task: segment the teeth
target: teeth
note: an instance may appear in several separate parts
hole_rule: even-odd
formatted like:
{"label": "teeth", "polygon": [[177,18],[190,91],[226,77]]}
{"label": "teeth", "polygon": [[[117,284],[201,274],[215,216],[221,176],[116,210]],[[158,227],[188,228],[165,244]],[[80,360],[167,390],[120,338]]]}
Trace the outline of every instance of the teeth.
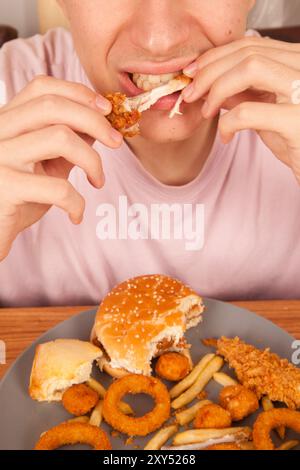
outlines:
{"label": "teeth", "polygon": [[145,91],[149,91],[162,85],[167,83],[174,78],[180,74],[180,72],[175,72],[177,73],[173,73],[158,75],[142,74],[134,73],[133,76],[133,81],[138,87],[139,88]]}

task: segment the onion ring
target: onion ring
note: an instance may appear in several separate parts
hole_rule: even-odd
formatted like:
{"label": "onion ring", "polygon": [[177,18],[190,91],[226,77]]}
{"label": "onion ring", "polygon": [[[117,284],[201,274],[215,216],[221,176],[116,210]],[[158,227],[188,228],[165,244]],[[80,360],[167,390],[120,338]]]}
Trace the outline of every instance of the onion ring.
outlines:
{"label": "onion ring", "polygon": [[76,384],[67,389],[63,394],[62,399],[62,403],[65,409],[71,414],[76,416],[80,416],[85,415],[91,411],[97,404],[99,400],[99,394],[94,390],[88,386],[84,384]]}
{"label": "onion ring", "polygon": [[108,437],[104,431],[99,428],[86,423],[74,422],[65,422],[52,428],[44,433],[37,442],[34,449],[37,450],[53,450],[66,445],[73,445],[78,443],[83,444],[87,444],[91,446],[96,450],[111,450],[112,448]]}
{"label": "onion ring", "polygon": [[279,408],[266,411],[261,413],[255,422],[253,429],[253,439],[254,445],[256,450],[274,450],[275,446],[271,439],[270,435],[270,431],[275,428],[279,426],[283,425],[290,428],[299,433],[300,433],[300,412],[284,408]]}
{"label": "onion ring", "polygon": [[179,381],[183,379],[190,371],[190,362],[188,357],[182,354],[174,352],[170,352],[164,354],[159,357],[157,361],[155,366],[155,370],[156,374],[165,379],[171,381]]}
{"label": "onion ring", "polygon": [[[105,420],[116,430],[131,436],[139,435],[144,436],[161,427],[164,422],[170,417],[170,397],[166,386],[157,378],[134,374],[130,374],[113,382],[108,389],[105,395],[103,403],[103,415]],[[125,415],[119,410],[119,403],[123,396],[128,393],[133,394],[144,393],[153,397],[156,403],[153,410],[141,417],[133,417]]]}

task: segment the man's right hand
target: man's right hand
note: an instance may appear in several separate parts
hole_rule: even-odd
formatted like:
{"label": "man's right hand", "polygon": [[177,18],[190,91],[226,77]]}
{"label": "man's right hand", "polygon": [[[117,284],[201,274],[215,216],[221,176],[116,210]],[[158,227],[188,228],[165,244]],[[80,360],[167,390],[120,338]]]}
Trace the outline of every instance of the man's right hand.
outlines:
{"label": "man's right hand", "polygon": [[78,193],[68,180],[71,169],[76,165],[84,170],[90,183],[96,188],[100,188],[105,184],[100,155],[91,147],[96,139],[111,148],[119,148],[124,138],[111,125],[105,117],[112,111],[110,102],[83,85],[59,80],[45,76],[38,76],[31,82],[5,106],[0,109],[0,261],[6,257],[14,240],[20,232],[37,221],[54,205],[64,210],[75,225],[82,221],[85,204],[83,197]]}

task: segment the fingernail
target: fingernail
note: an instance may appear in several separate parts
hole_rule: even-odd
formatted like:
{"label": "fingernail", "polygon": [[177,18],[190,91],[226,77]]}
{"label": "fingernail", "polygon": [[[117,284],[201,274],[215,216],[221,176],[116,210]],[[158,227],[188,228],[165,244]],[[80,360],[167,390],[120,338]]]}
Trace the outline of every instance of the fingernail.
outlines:
{"label": "fingernail", "polygon": [[111,111],[111,105],[110,101],[103,97],[104,96],[98,95],[96,99],[96,105],[100,110],[105,112],[108,113]]}
{"label": "fingernail", "polygon": [[123,137],[121,133],[116,130],[117,129],[112,128],[111,132],[110,134],[113,141],[119,144],[123,141]]}
{"label": "fingernail", "polygon": [[184,99],[187,99],[191,97],[194,91],[194,85],[193,83],[189,85],[183,90],[183,95]]}
{"label": "fingernail", "polygon": [[183,73],[188,76],[192,78],[194,77],[197,72],[198,68],[198,64],[195,62],[189,65],[185,68],[183,69]]}

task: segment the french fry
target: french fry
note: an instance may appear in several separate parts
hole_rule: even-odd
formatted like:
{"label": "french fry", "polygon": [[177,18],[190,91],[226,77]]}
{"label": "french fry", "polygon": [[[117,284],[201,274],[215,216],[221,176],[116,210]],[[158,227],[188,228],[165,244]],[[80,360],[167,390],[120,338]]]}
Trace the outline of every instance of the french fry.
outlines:
{"label": "french fry", "polygon": [[172,408],[177,409],[182,407],[191,402],[204,388],[213,376],[215,372],[217,372],[223,366],[224,360],[219,356],[214,356],[206,366],[198,375],[196,380],[190,388],[189,388],[183,393],[174,400],[171,403]]}
{"label": "french fry", "polygon": [[177,383],[174,387],[170,389],[170,396],[171,398],[175,398],[178,396],[191,386],[196,380],[198,376],[204,369],[207,365],[215,356],[214,354],[208,354],[202,357],[202,358],[189,374],[181,381]]}
{"label": "french fry", "polygon": [[76,417],[68,420],[67,422],[71,422],[88,423],[89,421],[89,417],[87,416],[78,416],[80,417]]}
{"label": "french fry", "polygon": [[289,450],[299,445],[300,442],[297,440],[290,440],[283,443],[279,448],[278,446],[277,450]]}
{"label": "french fry", "polygon": [[206,405],[211,403],[211,401],[209,400],[202,400],[197,403],[191,407],[188,408],[175,414],[176,420],[181,426],[185,425],[189,423],[195,418],[197,413],[199,409]]}
{"label": "french fry", "polygon": [[253,441],[242,441],[238,443],[238,446],[243,450],[255,450],[254,447]]}
{"label": "french fry", "polygon": [[150,440],[144,448],[144,450],[159,450],[166,443],[168,439],[176,433],[178,429],[177,425],[170,425],[170,426],[160,429]]}
{"label": "french fry", "polygon": [[[92,378],[91,378],[86,382],[89,387],[94,390],[99,394],[100,398],[104,398],[104,396],[106,392],[106,390],[102,384],[96,380]],[[126,403],[122,401],[120,401],[119,405],[120,409],[124,414],[129,415],[134,414],[132,408]]]}
{"label": "french fry", "polygon": [[99,400],[98,404],[96,406],[93,410],[90,417],[89,422],[89,424],[95,426],[99,427],[102,421],[102,414],[103,400]]}
{"label": "french fry", "polygon": [[213,375],[213,379],[219,384],[225,387],[227,386],[236,385],[239,383],[234,379],[228,375],[222,372],[217,372]]}
{"label": "french fry", "polygon": [[[268,411],[274,408],[274,406],[272,402],[269,398],[268,396],[264,396],[261,401],[262,402],[262,406],[264,410],[264,411]],[[277,426],[276,431],[279,437],[283,440],[285,437],[285,427],[282,425],[278,427]]]}
{"label": "french fry", "polygon": [[236,435],[238,441],[239,440],[246,439],[250,437],[251,433],[251,428],[247,427],[231,427],[233,428],[215,429],[197,429],[189,430],[179,433],[175,436],[173,441],[173,445],[179,445],[197,443],[204,442],[211,439],[221,438],[225,436]]}

